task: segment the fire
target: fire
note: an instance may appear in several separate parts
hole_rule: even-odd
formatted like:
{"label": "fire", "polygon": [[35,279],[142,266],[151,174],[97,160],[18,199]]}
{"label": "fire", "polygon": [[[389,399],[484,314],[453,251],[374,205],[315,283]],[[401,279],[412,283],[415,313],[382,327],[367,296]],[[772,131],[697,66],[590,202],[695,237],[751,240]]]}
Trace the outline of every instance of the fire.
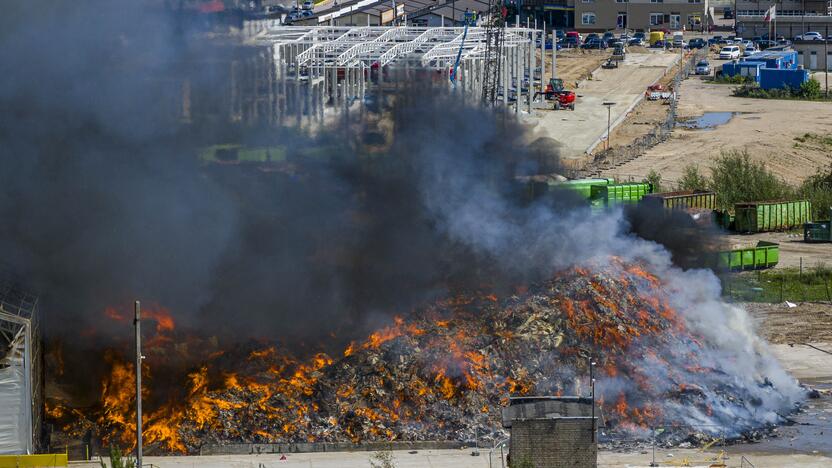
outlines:
{"label": "fire", "polygon": [[[674,349],[659,351],[654,344],[683,339],[690,350],[698,344],[660,290],[661,282],[641,266],[613,259],[608,266],[575,268],[557,274],[547,285],[515,288],[515,295],[503,298],[487,291],[449,297],[407,317],[396,316],[391,323],[331,354],[317,353],[300,359],[275,345],[243,350],[206,346],[202,357],[182,375],[181,396],[147,394],[145,440],[172,452],[194,452],[202,434],[220,435],[230,441],[271,442],[391,440],[413,434],[414,428],[456,429],[467,421],[499,426],[500,408],[509,396],[543,394],[588,394],[588,348],[593,350],[599,377],[631,382],[629,389],[599,397],[606,412],[620,427],[645,427],[662,421],[661,401],[643,368],[633,364],[633,356],[657,366],[672,367],[664,360]],[[109,372],[101,387],[101,408],[97,422],[121,444],[131,445],[135,434],[134,366],[114,354],[108,354]],[[181,347],[200,349],[189,334],[176,328],[172,315],[163,307],[146,308],[145,317],[155,322],[155,336],[148,340],[160,349],[148,357],[148,369],[156,371],[153,361],[166,359]],[[672,378],[682,393],[686,389],[685,375],[708,372],[692,357]],[[110,320],[125,321],[130,316],[108,307],[104,313]],[[52,405],[47,411],[51,419],[67,418],[67,410]],[[145,387],[155,390],[152,372]],[[438,409],[451,407],[456,413]]]}

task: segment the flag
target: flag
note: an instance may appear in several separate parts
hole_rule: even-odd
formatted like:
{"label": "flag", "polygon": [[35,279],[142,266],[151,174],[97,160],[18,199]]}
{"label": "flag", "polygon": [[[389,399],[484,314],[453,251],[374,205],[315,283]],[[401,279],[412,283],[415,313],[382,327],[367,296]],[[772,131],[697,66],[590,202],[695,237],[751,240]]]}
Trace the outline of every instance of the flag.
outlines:
{"label": "flag", "polygon": [[764,20],[766,22],[770,22],[775,19],[776,19],[776,5],[772,5],[767,11],[765,15]]}

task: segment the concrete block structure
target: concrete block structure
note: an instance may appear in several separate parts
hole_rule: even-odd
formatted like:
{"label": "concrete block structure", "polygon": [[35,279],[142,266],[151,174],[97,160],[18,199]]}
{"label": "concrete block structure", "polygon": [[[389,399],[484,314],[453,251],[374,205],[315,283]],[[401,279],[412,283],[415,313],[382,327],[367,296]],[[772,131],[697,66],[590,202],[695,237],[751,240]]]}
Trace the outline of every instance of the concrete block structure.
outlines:
{"label": "concrete block structure", "polygon": [[509,457],[512,465],[530,464],[536,468],[597,468],[597,443],[596,430],[600,410],[593,411],[591,399],[579,397],[521,397],[511,399],[510,405],[503,410],[503,426],[510,428]]}
{"label": "concrete block structure", "polygon": [[575,28],[580,31],[596,31],[619,30],[625,29],[646,31],[667,29],[673,31],[681,30],[698,31],[703,27],[708,9],[708,0],[575,0]]}

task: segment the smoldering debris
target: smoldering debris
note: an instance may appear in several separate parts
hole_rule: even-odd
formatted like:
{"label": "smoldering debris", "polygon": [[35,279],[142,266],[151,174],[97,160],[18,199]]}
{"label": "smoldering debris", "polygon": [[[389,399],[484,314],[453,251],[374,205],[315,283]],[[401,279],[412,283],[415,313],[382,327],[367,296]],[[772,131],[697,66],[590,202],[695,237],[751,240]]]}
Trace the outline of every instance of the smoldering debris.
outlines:
{"label": "smoldering debris", "polygon": [[[220,360],[208,361],[189,375],[183,385],[190,389],[185,399],[169,402],[149,415],[146,440],[158,450],[194,453],[204,444],[292,442],[357,442],[387,440],[497,440],[504,436],[499,415],[509,395],[589,395],[589,360],[596,361],[597,397],[603,410],[605,441],[657,440],[660,445],[699,444],[724,436],[733,439],[755,438],[783,420],[800,398],[793,382],[777,380],[764,355],[748,360],[750,382],[733,368],[739,357],[720,349],[718,343],[686,324],[685,311],[673,308],[674,285],[666,284],[639,263],[627,263],[615,258],[601,264],[570,268],[547,280],[502,296],[479,291],[440,300],[348,346],[339,356],[317,355],[301,363],[273,348],[258,349],[236,361],[245,363],[224,368]],[[103,414],[117,410],[132,383],[115,372],[105,383]],[[130,445],[135,428],[132,421],[103,417],[99,437],[123,437],[119,441]],[[82,419],[65,418],[68,432],[86,427]]]}

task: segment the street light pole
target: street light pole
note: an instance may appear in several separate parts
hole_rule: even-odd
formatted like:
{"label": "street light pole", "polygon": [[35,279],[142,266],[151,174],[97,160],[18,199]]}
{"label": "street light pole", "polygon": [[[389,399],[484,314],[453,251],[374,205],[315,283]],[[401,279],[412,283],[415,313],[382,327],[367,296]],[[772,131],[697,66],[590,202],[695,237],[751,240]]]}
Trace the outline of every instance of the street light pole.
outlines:
{"label": "street light pole", "polygon": [[591,397],[591,402],[592,406],[591,410],[592,426],[592,432],[591,441],[595,443],[596,433],[595,404],[595,388],[594,369],[595,363],[591,356],[589,362],[590,379]]}
{"label": "street light pole", "polygon": [[134,319],[135,335],[136,357],[135,367],[136,381],[136,464],[137,468],[142,468],[142,463],[142,398],[141,394],[142,386],[141,380],[142,374],[141,368],[143,356],[141,350],[141,316],[140,302],[135,300],[134,307]]}
{"label": "street light pole", "polygon": [[606,106],[608,110],[608,121],[606,139],[606,149],[610,149],[610,140],[611,134],[610,136],[611,126],[611,107],[617,103],[608,101],[601,104]]}

